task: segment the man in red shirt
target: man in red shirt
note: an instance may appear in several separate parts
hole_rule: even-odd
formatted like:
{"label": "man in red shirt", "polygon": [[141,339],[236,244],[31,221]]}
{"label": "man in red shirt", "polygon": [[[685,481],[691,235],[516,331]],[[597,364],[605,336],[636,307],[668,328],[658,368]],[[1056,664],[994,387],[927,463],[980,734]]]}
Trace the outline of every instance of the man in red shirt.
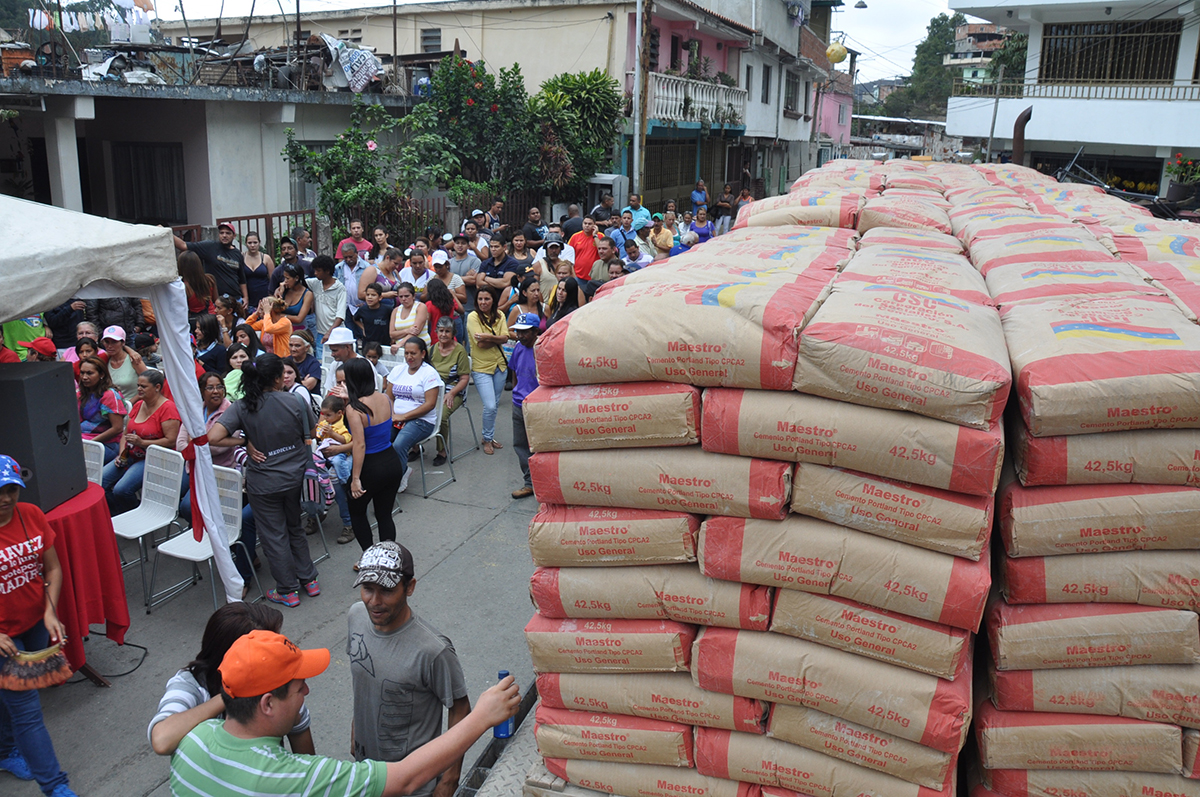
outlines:
{"label": "man in red shirt", "polygon": [[343,246],[347,243],[352,243],[362,259],[369,260],[369,256],[373,247],[372,242],[364,238],[364,226],[362,221],[358,219],[352,219],[349,226],[350,236],[344,239],[339,243],[336,251],[340,254],[343,250]]}
{"label": "man in red shirt", "polygon": [[577,278],[585,281],[590,279],[592,267],[598,256],[596,241],[597,227],[594,219],[589,215],[583,217],[583,227],[581,231],[571,236],[568,245],[574,248],[575,253],[574,270]]}

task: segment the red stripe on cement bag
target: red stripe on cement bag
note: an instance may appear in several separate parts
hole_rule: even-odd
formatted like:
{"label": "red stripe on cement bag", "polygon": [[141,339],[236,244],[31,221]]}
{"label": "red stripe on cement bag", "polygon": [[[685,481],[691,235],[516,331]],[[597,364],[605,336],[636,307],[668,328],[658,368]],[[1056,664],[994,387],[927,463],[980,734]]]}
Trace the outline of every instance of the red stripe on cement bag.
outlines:
{"label": "red stripe on cement bag", "polygon": [[1033,436],[1085,434],[1153,428],[1195,428],[1200,425],[1200,328],[1193,324],[1167,299],[1121,297],[1051,301],[1006,306],[1000,315],[1016,379],[1016,390],[1023,419]]}
{"label": "red stripe on cement bag", "polygon": [[760,784],[773,790],[762,794],[782,795],[788,793],[774,790],[779,788],[791,790],[799,795],[819,795],[833,797],[857,797],[861,795],[874,795],[890,797],[953,797],[953,774],[943,789],[931,789],[795,745],[775,739],[714,729],[698,729],[696,736],[696,763],[698,772],[713,777],[727,777]]}
{"label": "red stripe on cement bag", "polygon": [[789,390],[795,362],[798,332],[810,316],[826,286],[818,281],[805,279],[798,282],[765,284],[746,280],[684,285],[660,283],[615,288],[552,326],[535,345],[539,380],[544,386],[646,381]]}
{"label": "red stripe on cement bag", "polygon": [[752,784],[703,776],[694,769],[549,758],[543,762],[550,773],[577,786],[601,792],[629,797],[679,797],[684,794],[693,797],[759,797],[756,789]]}
{"label": "red stripe on cement bag", "polygon": [[1200,634],[1196,612],[1122,604],[1046,604],[1012,605],[996,595],[989,603],[986,615],[986,628],[995,666],[1000,670],[1030,670],[1122,666],[1148,664],[1200,664]]}
{"label": "red stripe on cement bag", "polygon": [[833,188],[811,188],[803,191],[751,202],[740,209],[733,226],[734,230],[749,227],[770,227],[788,224],[851,228],[855,227],[858,213],[870,191],[866,194]]}
{"label": "red stripe on cement bag", "polygon": [[1092,717],[1066,713],[1051,713],[997,710],[990,700],[981,699],[976,706],[974,729],[982,766],[989,769],[1010,769],[1149,772],[1179,774],[1181,767],[1182,730],[1175,725],[1116,717]]}
{"label": "red stripe on cement bag", "polygon": [[910,199],[905,197],[897,198],[886,195],[868,200],[858,214],[857,228],[861,234],[875,228],[896,228],[929,229],[946,234],[951,234],[952,230],[949,218],[944,210],[936,204]]}
{"label": "red stripe on cement bag", "polygon": [[635,564],[666,564],[696,561],[696,537],[701,522],[699,516],[678,512],[653,510],[542,504],[530,524],[529,535],[530,551],[535,565],[552,567],[593,566],[621,566]]}
{"label": "red stripe on cement bag", "polygon": [[576,505],[596,505],[651,509],[665,509],[706,514],[782,519],[787,514],[791,488],[791,465],[782,462],[708,453],[693,447],[643,449],[635,455],[616,450],[558,452],[534,454],[529,461],[536,495],[540,501]]}
{"label": "red stripe on cement bag", "polygon": [[649,565],[625,568],[537,568],[531,579],[530,593],[541,615],[552,618],[651,619],[663,618],[682,622],[766,631],[770,609],[770,591],[765,587],[721,581],[704,576],[695,565]]}
{"label": "red stripe on cement bag", "polygon": [[994,308],[939,294],[927,294],[900,286],[870,285],[859,287],[837,284],[801,334],[793,387],[798,391],[849,402],[892,409],[902,409],[965,426],[986,429],[1001,416],[1012,380],[999,317]]}
{"label": "red stripe on cement bag", "polygon": [[932,251],[898,246],[874,246],[861,251],[853,256],[837,278],[836,283],[868,284],[904,287],[924,293],[943,294],[977,304],[989,305],[993,304],[986,282],[965,257],[956,253]]}
{"label": "red stripe on cement bag", "polygon": [[651,764],[675,767],[694,767],[692,726],[672,722],[616,714],[566,710],[539,705],[535,714],[535,737],[539,754],[544,757],[607,761],[634,764]]}
{"label": "red stripe on cement bag", "polygon": [[1118,484],[1123,483],[1200,485],[1200,430],[1189,429],[1169,430],[1147,430],[1033,438],[1019,418],[1009,424],[1017,475],[1025,486],[1076,484]]}
{"label": "red stripe on cement bag", "polygon": [[999,479],[1004,450],[1003,429],[998,421],[985,431],[896,410],[870,407],[793,392],[709,388],[703,394],[703,449],[711,452],[834,466],[977,496],[993,496]]}
{"label": "red stripe on cement bag", "polygon": [[978,629],[991,583],[989,556],[985,553],[978,562],[917,548],[807,517],[792,516],[781,523],[711,516],[702,527],[698,552],[703,573],[715,578],[755,583],[819,594],[831,594],[867,605],[971,631]]}
{"label": "red stripe on cement bag", "polygon": [[524,401],[523,410],[526,430],[531,450],[536,452],[609,448],[686,445],[698,444],[700,437],[700,390],[689,385],[649,382],[536,388]]}
{"label": "red stripe on cement bag", "polygon": [[961,241],[951,235],[925,230],[917,230],[897,228],[875,228],[861,235],[858,244],[859,251],[878,246],[900,246],[918,249],[950,252],[956,254],[965,252]]}
{"label": "red stripe on cement bag", "polygon": [[705,627],[693,645],[692,678],[698,687],[773,702],[805,706],[954,755],[961,748],[971,717],[970,661],[964,658],[954,682],[805,641],[776,634]]}
{"label": "red stripe on cement bag", "polygon": [[603,674],[544,673],[536,676],[541,705],[556,708],[597,711],[643,717],[695,726],[715,727],[752,733],[763,734],[766,705],[759,701],[698,689],[687,673],[649,674]]}
{"label": "red stripe on cement bag", "polygon": [[1000,797],[1061,797],[1066,794],[1081,797],[1200,797],[1200,785],[1177,775],[1154,773],[1114,772],[1082,772],[1072,771],[1003,769],[999,770],[984,770],[985,783]]}
{"label": "red stripe on cement bag", "polygon": [[536,613],[524,630],[535,672],[566,672],[589,673],[624,672],[679,672],[688,670],[691,646],[696,633],[695,627],[676,622],[659,620],[601,620],[551,619]]}
{"label": "red stripe on cement bag", "polygon": [[1106,263],[1022,263],[991,268],[986,277],[987,289],[999,305],[1050,299],[1120,296],[1164,296],[1163,291],[1146,283],[1141,273],[1129,264],[1111,261]]}
{"label": "red stripe on cement bag", "polygon": [[1195,779],[1200,778],[1200,731],[1193,729],[1183,729],[1183,774],[1186,778]]}
{"label": "red stripe on cement bag", "polygon": [[857,472],[808,463],[797,463],[793,484],[792,511],[919,547],[978,561],[990,537],[994,502],[991,497],[967,495]]}
{"label": "red stripe on cement bag", "polygon": [[1004,592],[1010,603],[1129,603],[1166,608],[1200,610],[1200,551],[1130,551],[1113,553],[1076,554],[1058,556],[1017,558],[1006,556],[1000,562]]}
{"label": "red stripe on cement bag", "polygon": [[973,263],[985,276],[991,268],[1016,263],[1101,262],[1114,259],[1110,251],[1082,226],[1074,229],[1056,229],[1015,234],[975,240],[970,247],[970,255]]}

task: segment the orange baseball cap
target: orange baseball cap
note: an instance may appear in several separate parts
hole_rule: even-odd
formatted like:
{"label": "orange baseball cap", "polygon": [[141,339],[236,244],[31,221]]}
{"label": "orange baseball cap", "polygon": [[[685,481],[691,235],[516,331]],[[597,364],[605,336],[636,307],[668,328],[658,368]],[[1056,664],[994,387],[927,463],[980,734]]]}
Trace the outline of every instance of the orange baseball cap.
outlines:
{"label": "orange baseball cap", "polygon": [[264,630],[254,630],[236,640],[226,653],[219,667],[224,691],[234,698],[253,697],[265,694],[294,680],[310,678],[320,674],[329,666],[331,655],[328,649],[302,650],[281,634]]}

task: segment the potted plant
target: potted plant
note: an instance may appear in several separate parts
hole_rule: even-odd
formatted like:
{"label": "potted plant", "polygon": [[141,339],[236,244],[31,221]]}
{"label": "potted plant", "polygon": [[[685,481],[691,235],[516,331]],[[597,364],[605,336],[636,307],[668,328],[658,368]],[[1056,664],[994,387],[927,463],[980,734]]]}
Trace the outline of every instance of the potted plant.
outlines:
{"label": "potted plant", "polygon": [[1170,181],[1165,198],[1169,201],[1182,201],[1195,193],[1200,179],[1200,162],[1195,158],[1185,158],[1182,153],[1177,153],[1176,160],[1168,161],[1164,172],[1170,177]]}

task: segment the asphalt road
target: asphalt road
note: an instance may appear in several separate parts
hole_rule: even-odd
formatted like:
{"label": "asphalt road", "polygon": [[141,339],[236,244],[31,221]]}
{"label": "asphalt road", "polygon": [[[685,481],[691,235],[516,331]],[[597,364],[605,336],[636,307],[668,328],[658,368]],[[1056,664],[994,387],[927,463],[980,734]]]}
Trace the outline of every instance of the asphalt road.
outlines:
{"label": "asphalt road", "polygon": [[[533,569],[527,547],[528,522],[537,509],[536,499],[511,500],[510,492],[521,486],[520,470],[511,448],[509,393],[505,393],[498,413],[496,436],[506,447],[490,457],[477,450],[453,464],[457,481],[425,500],[421,497],[419,469],[397,501],[398,540],[413,552],[418,583],[411,601],[414,610],[454,641],[473,700],[495,681],[498,669],[510,670],[524,689],[534,678],[522,631],[533,611],[528,594],[528,579]],[[145,733],[167,680],[198,652],[201,632],[213,608],[210,587],[204,580],[147,616],[142,608],[140,578],[136,567],[125,571],[132,623],[125,640],[148,648],[144,660],[132,673],[112,678],[112,689],[99,688],[77,675],[66,685],[41,691],[46,724],[72,788],[83,797],[127,797],[168,794],[169,760],[153,753]],[[357,598],[351,569],[360,552],[358,544],[335,545],[340,526],[335,510],[326,523],[332,557],[318,565],[323,593],[315,599],[303,595],[299,608],[279,607],[284,614],[283,633],[303,647],[327,647],[333,654],[328,671],[309,682],[312,729],[317,753],[349,759],[352,694],[346,644],[346,611]],[[143,652],[128,645],[119,647],[96,632],[86,643],[89,663],[105,675],[126,672],[137,666]],[[34,782],[25,783],[0,771],[0,794],[16,797],[35,797],[41,793]],[[186,566],[164,559],[160,567],[160,583],[172,583],[186,576]],[[454,417],[454,439],[465,445],[471,430],[461,409]],[[482,415],[478,398],[472,391],[469,401],[478,431]],[[484,747],[484,738],[466,755],[464,774]],[[318,538],[309,538],[315,556],[322,552]],[[266,588],[272,586],[265,568],[259,572]],[[432,473],[432,450],[426,457],[426,468]]]}

